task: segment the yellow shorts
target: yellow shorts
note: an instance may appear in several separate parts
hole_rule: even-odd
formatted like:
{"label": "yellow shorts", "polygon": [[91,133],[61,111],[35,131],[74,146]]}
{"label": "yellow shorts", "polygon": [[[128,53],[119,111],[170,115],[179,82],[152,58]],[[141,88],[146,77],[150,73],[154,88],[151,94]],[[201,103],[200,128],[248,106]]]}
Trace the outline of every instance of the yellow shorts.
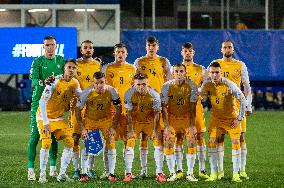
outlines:
{"label": "yellow shorts", "polygon": [[204,116],[204,112],[203,107],[201,103],[201,99],[200,98],[197,102],[196,109],[196,125],[197,133],[202,133],[206,132],[205,120]]}
{"label": "yellow shorts", "polygon": [[108,134],[108,130],[112,125],[112,118],[105,118],[98,120],[93,120],[86,117],[83,122],[84,125],[87,130],[89,131],[93,130],[98,129],[100,130],[104,138],[105,139],[106,139]]}
{"label": "yellow shorts", "polygon": [[[65,137],[68,136],[72,136],[72,130],[71,132],[67,122],[64,120],[60,120],[58,121],[50,121],[49,125],[51,129],[51,132],[54,133],[55,136],[57,140],[62,140],[64,136]],[[43,121],[38,119],[37,124],[40,135],[40,139],[50,139],[51,137],[50,133],[46,135],[43,131],[44,129]]]}
{"label": "yellow shorts", "polygon": [[212,138],[216,138],[222,135],[222,134],[226,134],[228,132],[230,136],[231,140],[235,140],[240,139],[240,135],[242,131],[241,128],[241,124],[240,124],[235,128],[231,128],[231,125],[234,120],[235,119],[232,119],[224,120],[212,117],[210,118],[209,127],[209,137]]}

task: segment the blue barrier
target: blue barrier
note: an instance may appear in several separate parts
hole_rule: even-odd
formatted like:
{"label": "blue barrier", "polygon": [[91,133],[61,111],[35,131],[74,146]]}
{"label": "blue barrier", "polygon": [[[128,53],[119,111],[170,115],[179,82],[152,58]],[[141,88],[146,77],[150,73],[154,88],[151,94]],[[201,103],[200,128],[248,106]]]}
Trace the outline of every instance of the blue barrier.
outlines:
{"label": "blue barrier", "polygon": [[160,46],[159,55],[167,57],[170,61],[172,65],[181,62],[182,58],[180,54],[182,44],[186,42],[191,42],[194,46],[196,53],[194,59],[195,62],[204,66],[207,67],[212,60],[222,58],[222,55],[220,51],[222,41],[229,39],[233,41],[235,48],[234,58],[241,60],[246,63],[251,80],[260,81],[271,81],[284,80],[284,68],[283,64],[284,54],[284,30],[268,30],[270,31],[257,30],[190,30],[123,30],[121,34],[122,40],[128,47],[128,61],[132,62],[139,57],[145,55],[146,52],[145,47],[145,41],[148,36],[154,36],[159,40]]}

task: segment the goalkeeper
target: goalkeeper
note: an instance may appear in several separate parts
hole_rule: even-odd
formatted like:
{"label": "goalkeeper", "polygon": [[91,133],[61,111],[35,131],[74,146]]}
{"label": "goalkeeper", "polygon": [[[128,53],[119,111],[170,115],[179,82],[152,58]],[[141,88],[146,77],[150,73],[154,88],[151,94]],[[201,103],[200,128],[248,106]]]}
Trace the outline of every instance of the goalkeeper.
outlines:
{"label": "goalkeeper", "polygon": [[[28,144],[28,180],[32,181],[36,180],[34,169],[34,165],[36,154],[36,148],[40,137],[37,126],[36,117],[36,112],[39,105],[39,101],[46,84],[49,84],[50,82],[56,75],[63,74],[63,70],[65,62],[63,56],[55,55],[56,47],[57,49],[55,37],[51,36],[46,36],[44,39],[43,49],[44,47],[44,55],[34,60],[31,67],[30,74],[32,81],[33,88],[31,109],[30,120],[30,136]],[[50,156],[50,176],[57,176],[56,167],[56,162],[58,147],[55,137],[52,134],[52,144],[51,149],[49,154]]]}

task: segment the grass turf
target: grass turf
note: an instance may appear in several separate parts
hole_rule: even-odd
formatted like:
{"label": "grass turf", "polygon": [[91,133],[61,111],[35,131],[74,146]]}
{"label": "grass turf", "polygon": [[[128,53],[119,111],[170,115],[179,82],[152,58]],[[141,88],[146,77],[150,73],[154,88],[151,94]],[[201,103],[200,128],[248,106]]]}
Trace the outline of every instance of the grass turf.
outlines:
{"label": "grass turf", "polygon": [[[122,142],[117,142],[117,158],[116,171],[119,181],[110,183],[106,180],[92,180],[86,183],[75,182],[59,183],[54,179],[48,177],[49,182],[44,185],[39,184],[37,181],[33,182],[27,181],[27,146],[29,135],[29,112],[1,112],[0,115],[1,122],[0,127],[1,127],[0,138],[1,142],[0,149],[0,187],[37,187],[41,186],[46,187],[88,187],[92,186],[101,187],[184,187],[275,187],[284,187],[283,137],[284,129],[283,123],[284,117],[284,112],[254,112],[252,116],[247,118],[247,133],[246,137],[248,149],[247,166],[247,173],[251,179],[238,183],[231,183],[232,172],[231,153],[231,144],[226,135],[224,166],[225,174],[224,180],[213,182],[206,182],[202,180],[195,183],[189,182],[184,179],[175,182],[159,183],[155,182],[155,164],[153,156],[153,148],[149,142],[148,168],[149,178],[145,180],[135,180],[129,183],[124,183],[122,180],[124,176],[124,161],[122,155]],[[136,145],[133,173],[138,176],[140,170],[138,143]],[[101,175],[103,170],[102,156],[95,157],[95,170],[97,175]],[[62,146],[62,142],[59,143],[60,148],[58,153],[57,168],[59,169]],[[36,156],[36,168],[37,179],[39,176],[39,155]],[[68,169],[68,174],[72,176],[73,165],[71,164]],[[198,160],[196,160],[195,171],[196,177],[198,172]],[[168,174],[167,166],[165,161],[164,166],[164,172]],[[210,172],[209,165],[207,159],[207,171]],[[184,157],[184,168],[186,172],[185,155]],[[37,149],[39,154],[40,142]],[[208,119],[208,113],[205,118]]]}

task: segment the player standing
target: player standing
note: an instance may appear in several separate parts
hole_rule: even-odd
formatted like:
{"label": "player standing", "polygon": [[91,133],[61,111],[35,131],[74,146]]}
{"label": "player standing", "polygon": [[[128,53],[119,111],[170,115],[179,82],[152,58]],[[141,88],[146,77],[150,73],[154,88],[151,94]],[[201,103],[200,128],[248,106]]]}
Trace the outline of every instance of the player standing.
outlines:
{"label": "player standing", "polygon": [[81,94],[81,90],[78,81],[73,77],[77,69],[77,64],[75,60],[71,59],[67,60],[64,66],[64,74],[56,77],[53,83],[51,83],[45,87],[42,97],[39,102],[39,109],[37,115],[37,123],[39,131],[42,144],[40,152],[40,174],[39,183],[47,183],[46,174],[46,167],[48,160],[48,154],[52,141],[51,137],[51,133],[54,133],[56,140],[63,140],[64,144],[64,148],[62,153],[60,173],[57,177],[57,181],[69,181],[70,179],[66,174],[66,170],[70,162],[72,154],[74,143],[68,123],[64,118],[64,112],[68,110],[70,105],[70,100],[74,95],[78,96]]}
{"label": "player standing", "polygon": [[[169,60],[167,58],[157,55],[159,48],[159,44],[158,40],[154,37],[148,37],[146,41],[146,51],[147,51],[146,55],[135,60],[134,65],[137,69],[137,71],[146,74],[148,77],[149,82],[149,86],[160,94],[162,86],[165,82],[171,79],[170,67],[171,67]],[[142,133],[141,145],[140,149],[141,171],[140,178],[147,177],[147,160],[148,150],[147,143],[148,137]],[[154,147],[161,147],[154,151],[158,153],[156,153],[155,157],[156,163],[159,162],[162,169],[163,166],[163,159],[164,155],[163,152],[163,148],[162,137],[159,146]],[[162,126],[160,130],[164,129],[162,125],[159,126]]]}
{"label": "player standing", "polygon": [[[57,46],[55,37],[51,36],[46,36],[44,39],[43,50],[44,48],[44,55],[34,60],[32,64],[30,72],[30,76],[32,80],[33,89],[32,98],[30,120],[30,136],[28,144],[28,180],[36,181],[34,169],[34,163],[36,155],[36,148],[40,137],[37,126],[36,117],[36,113],[39,105],[39,101],[41,97],[43,91],[45,87],[45,81],[48,77],[63,74],[63,69],[65,61],[63,57],[55,54]],[[58,147],[56,140],[53,134],[50,135],[53,141],[51,146],[50,155],[50,176],[55,177],[57,176],[56,167],[56,162]]]}

